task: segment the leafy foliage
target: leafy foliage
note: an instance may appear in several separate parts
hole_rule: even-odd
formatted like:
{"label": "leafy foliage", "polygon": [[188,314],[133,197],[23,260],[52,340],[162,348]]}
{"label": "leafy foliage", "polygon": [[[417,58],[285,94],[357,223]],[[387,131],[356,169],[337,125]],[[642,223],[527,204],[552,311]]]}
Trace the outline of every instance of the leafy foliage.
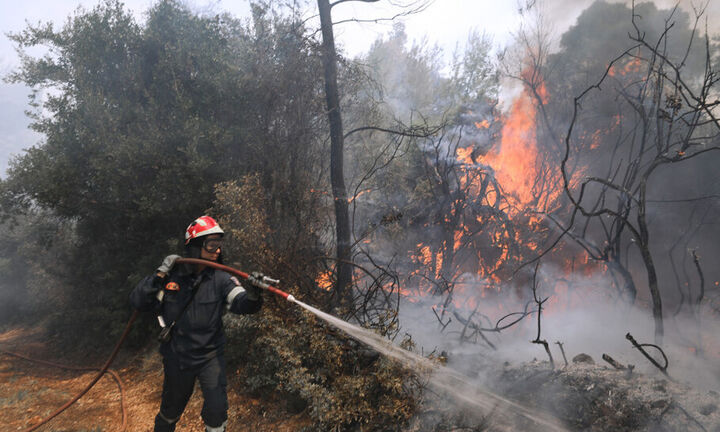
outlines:
{"label": "leafy foliage", "polygon": [[0,292],[0,315],[6,320],[33,320],[36,315],[57,314],[59,308],[66,308],[68,304],[68,294],[63,283],[71,269],[63,263],[75,257],[75,240],[73,223],[62,220],[46,212],[38,212],[24,217],[6,219],[3,225],[3,231],[6,235],[0,247],[0,278],[2,285]]}
{"label": "leafy foliage", "polygon": [[58,32],[49,25],[31,26],[12,37],[22,51],[41,44],[50,47],[50,54],[39,59],[24,55],[22,67],[10,77],[36,87],[34,128],[45,135],[45,140],[14,161],[2,186],[5,212],[33,214],[38,209],[73,223],[77,251],[65,264],[74,270],[63,275],[69,302],[108,311],[125,310],[127,290],[168,252],[179,249],[179,235],[188,223],[210,207],[215,184],[253,172],[259,173],[265,193],[277,197],[269,205],[269,223],[294,219],[295,224],[279,223],[273,239],[285,245],[300,242],[300,236],[292,237],[306,214],[304,190],[310,189],[307,182],[316,181],[316,153],[322,142],[317,139],[321,98],[316,78],[318,65],[295,20],[270,15],[266,9],[256,8],[252,27],[226,16],[199,17],[174,1],[162,1],[149,10],[147,22],[140,27],[118,2],[108,0],[90,11],[80,11]]}

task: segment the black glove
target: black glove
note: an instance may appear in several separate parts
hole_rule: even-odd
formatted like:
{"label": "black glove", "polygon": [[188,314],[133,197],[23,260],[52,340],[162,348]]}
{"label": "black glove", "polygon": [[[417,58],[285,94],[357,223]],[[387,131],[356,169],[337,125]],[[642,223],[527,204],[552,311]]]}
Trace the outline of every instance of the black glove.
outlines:
{"label": "black glove", "polygon": [[246,287],[247,297],[248,299],[252,301],[256,301],[260,300],[262,291],[262,288],[258,287],[251,283]]}
{"label": "black glove", "polygon": [[159,276],[164,276],[170,272],[175,263],[177,259],[182,258],[178,255],[169,255],[165,257],[162,263],[156,270],[155,272],[163,274]]}
{"label": "black glove", "polygon": [[257,301],[260,299],[262,291],[262,287],[257,285],[257,284],[261,283],[264,275],[259,272],[253,272],[248,280],[249,283],[246,289],[247,293],[247,298],[252,301]]}

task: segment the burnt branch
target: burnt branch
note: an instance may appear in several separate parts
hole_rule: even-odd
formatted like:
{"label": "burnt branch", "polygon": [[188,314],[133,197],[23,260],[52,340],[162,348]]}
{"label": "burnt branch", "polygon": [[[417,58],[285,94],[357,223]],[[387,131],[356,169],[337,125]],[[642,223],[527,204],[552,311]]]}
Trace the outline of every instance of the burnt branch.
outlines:
{"label": "burnt branch", "polygon": [[364,131],[377,131],[399,136],[415,138],[428,138],[438,133],[445,125],[432,127],[428,126],[415,126],[397,130],[373,126],[365,126],[356,128],[344,134],[344,138],[347,138],[356,133]]}
{"label": "burnt branch", "polygon": [[[667,371],[668,363],[669,365],[668,359],[665,354],[663,350],[658,346],[653,344],[639,344],[630,333],[626,333],[626,337],[632,344],[636,348],[655,366],[666,376],[670,377]],[[662,356],[664,361],[664,365],[660,365],[643,347],[652,347],[659,351]]]}
{"label": "burnt branch", "polygon": [[[506,315],[500,318],[496,323],[494,329],[482,329],[485,331],[495,331],[499,332],[506,329],[511,327],[518,323],[527,316],[533,313],[535,311],[528,311],[528,308],[531,302],[527,302],[523,311],[521,312],[513,312]],[[501,326],[500,323],[504,321],[504,320],[514,316],[520,316],[509,323]]]}
{"label": "burnt branch", "polygon": [[[419,1],[414,1],[407,4],[392,4],[393,6],[405,8],[406,10],[399,12],[392,16],[369,19],[364,19],[352,18],[343,20],[335,21],[331,24],[336,25],[350,22],[363,23],[372,23],[391,22],[399,18],[419,13],[425,10],[433,2],[429,0],[421,0]],[[330,5],[330,8],[342,3],[355,1],[372,3],[380,0],[337,0]]]}
{"label": "burnt branch", "polygon": [[698,308],[704,298],[705,292],[705,278],[700,264],[700,260],[696,250],[692,250],[693,261],[697,271],[699,277],[700,283],[700,291],[695,301]]}
{"label": "burnt branch", "polygon": [[617,361],[609,355],[605,353],[602,354],[602,359],[618,370],[625,370],[626,366]]}
{"label": "burnt branch", "polygon": [[568,366],[568,363],[566,355],[564,350],[563,343],[556,341],[557,346],[558,345],[564,360],[565,366]]}
{"label": "burnt branch", "polygon": [[[499,319],[493,327],[483,327],[464,318],[455,311],[452,312],[460,322],[464,324],[468,321],[470,327],[480,332],[492,332],[499,333],[517,324],[525,318],[535,312],[534,310],[528,310],[529,306],[531,302],[527,302],[522,312],[513,312],[505,315]],[[508,324],[500,325],[500,323],[511,317],[515,317],[516,316],[520,316],[509,323]],[[486,318],[486,320],[490,320]]]}
{"label": "burnt branch", "polygon": [[549,298],[540,299],[537,294],[537,276],[539,265],[537,261],[533,275],[532,288],[533,296],[534,300],[537,305],[537,337],[531,342],[535,344],[539,344],[543,345],[548,356],[552,368],[555,368],[554,360],[547,341],[540,339],[541,335],[541,321],[542,309],[543,305]]}
{"label": "burnt branch", "polygon": [[352,2],[350,1],[357,2],[362,2],[371,3],[380,1],[378,0],[337,0],[334,2],[330,3],[330,6],[333,7],[339,4],[347,2]]}
{"label": "burnt branch", "polygon": [[[400,281],[396,272],[391,268],[392,262],[385,266],[379,264],[368,254],[361,250],[353,258],[352,262],[348,262],[353,268],[358,270],[351,281],[350,303],[341,311],[346,319],[352,319],[367,327],[376,329],[383,335],[393,338],[399,333],[398,313],[400,305]],[[329,275],[330,282],[336,274],[336,267],[326,266],[326,271]],[[314,258],[325,263],[337,261],[335,257],[325,256]],[[332,291],[331,297],[336,294]]]}
{"label": "burnt branch", "polygon": [[[460,335],[460,341],[462,342],[466,340],[475,335],[479,335],[488,346],[494,350],[498,348],[483,334],[483,330],[478,326],[472,322],[472,318],[475,314],[479,308],[476,307],[471,314],[467,319],[462,318],[458,313],[454,311],[453,313],[457,320],[464,325],[463,329]],[[466,332],[468,328],[470,328],[475,331],[467,337]]]}
{"label": "burnt branch", "polygon": [[436,312],[435,307],[431,308],[434,314],[441,326],[441,332],[443,332],[447,326],[451,323],[452,319],[453,318],[448,317],[447,321],[443,323],[443,318]]}
{"label": "burnt branch", "polygon": [[531,341],[531,343],[536,344],[540,344],[544,347],[547,354],[548,355],[551,366],[554,370],[555,366],[553,358],[553,357],[550,350],[548,342],[545,340],[536,340],[538,339]]}

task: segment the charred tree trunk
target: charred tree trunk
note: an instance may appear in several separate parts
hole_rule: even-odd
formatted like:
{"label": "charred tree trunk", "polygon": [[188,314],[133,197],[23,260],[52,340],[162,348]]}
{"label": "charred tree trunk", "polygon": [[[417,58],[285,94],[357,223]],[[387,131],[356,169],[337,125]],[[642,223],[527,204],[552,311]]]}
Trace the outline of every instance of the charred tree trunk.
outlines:
{"label": "charred tree trunk", "polygon": [[[442,260],[442,265],[441,263],[439,274],[443,289],[442,295],[446,294],[454,287],[454,263],[455,259],[454,238],[454,233],[456,229],[458,229],[460,222],[458,216],[454,214],[451,216],[442,216],[451,218],[451,222],[449,223],[442,224],[444,231],[443,239],[440,248]],[[453,210],[450,210],[449,214],[453,214]]]}
{"label": "charred tree trunk", "polygon": [[652,300],[653,308],[652,306],[655,326],[655,344],[662,345],[664,334],[661,294],[659,290],[657,274],[651,252],[649,246],[649,234],[647,224],[645,207],[646,199],[646,182],[652,169],[652,166],[647,175],[641,184],[638,211],[638,226],[640,233],[638,244],[648,277],[648,285]]}
{"label": "charred tree trunk", "polygon": [[352,281],[352,272],[350,238],[350,221],[349,217],[347,193],[344,181],[343,153],[344,140],[337,75],[336,51],[334,42],[333,25],[331,17],[331,6],[328,0],[318,0],[318,6],[320,17],[323,42],[322,46],[326,100],[330,130],[331,152],[330,168],[331,172],[331,184],[334,202],[336,223],[337,275],[335,290],[335,305],[341,304],[348,295],[347,291]]}
{"label": "charred tree trunk", "polygon": [[646,271],[648,278],[648,285],[652,300],[652,305],[655,328],[655,340],[656,344],[661,345],[664,337],[664,330],[662,310],[662,303],[660,291],[659,291],[657,275],[653,259],[647,244],[642,244],[640,247],[642,258],[645,265]]}
{"label": "charred tree trunk", "polygon": [[613,255],[607,262],[608,267],[612,270],[616,272],[622,277],[622,281],[624,284],[624,292],[630,304],[634,304],[637,296],[637,289],[633,280],[632,275],[627,269],[620,261],[617,255]]}

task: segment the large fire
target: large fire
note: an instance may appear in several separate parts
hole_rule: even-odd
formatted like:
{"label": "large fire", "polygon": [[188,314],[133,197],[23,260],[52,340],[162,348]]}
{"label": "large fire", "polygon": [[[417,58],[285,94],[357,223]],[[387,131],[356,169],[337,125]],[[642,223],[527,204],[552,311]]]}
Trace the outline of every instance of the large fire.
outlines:
{"label": "large fire", "polygon": [[[536,99],[526,90],[514,100],[508,113],[492,120],[501,123],[501,137],[484,155],[478,155],[474,143],[458,147],[455,152],[458,164],[458,190],[465,194],[466,200],[505,214],[511,224],[519,224],[521,230],[499,226],[493,215],[486,215],[480,212],[468,219],[466,210],[456,197],[451,215],[445,218],[443,229],[452,229],[452,244],[449,238],[438,244],[418,243],[414,258],[421,270],[414,272],[424,277],[418,284],[418,295],[437,293],[439,288],[452,286],[454,297],[452,301],[455,306],[465,309],[474,309],[479,301],[490,293],[499,291],[506,274],[501,278],[504,267],[512,260],[520,259],[538,249],[538,242],[531,236],[526,239],[521,231],[535,233],[542,229],[542,217],[538,215],[550,208],[562,192],[560,173],[549,170],[538,148]],[[488,119],[473,122],[479,131],[493,126]],[[541,101],[546,101],[548,96],[543,85],[537,91]],[[510,250],[513,244],[519,245],[523,251]],[[456,226],[452,224],[453,220],[459,221]],[[485,242],[491,247],[482,247]]]}
{"label": "large fire", "polygon": [[[455,154],[460,167],[458,189],[471,195],[470,200],[501,212],[508,220],[509,227],[499,227],[496,220],[481,212],[472,219],[457,217],[460,222],[456,227],[446,222],[444,228],[452,227],[452,244],[447,240],[433,246],[429,241],[417,244],[415,261],[422,270],[414,272],[424,277],[418,282],[417,295],[438,294],[438,288],[452,287],[452,305],[465,310],[474,310],[483,299],[502,290],[514,267],[538,255],[541,242],[548,232],[548,224],[543,215],[558,208],[563,185],[557,162],[538,146],[538,121],[540,105],[547,103],[549,96],[545,86],[541,84],[535,90],[528,88],[515,98],[506,114],[500,115],[492,121],[500,124],[501,135],[484,154],[479,154],[474,144],[457,147]],[[573,274],[603,273],[606,269],[590,262],[586,252],[564,252],[566,263],[556,263],[555,267],[566,277],[550,286],[543,287],[546,293],[553,293],[545,308],[550,312],[571,306],[578,301],[573,292]],[[603,132],[597,131],[581,139],[590,150],[598,148]],[[488,119],[473,122],[475,127],[482,131],[493,126]],[[583,174],[580,169],[570,180],[570,185]],[[487,177],[492,177],[497,187],[488,187]]]}

